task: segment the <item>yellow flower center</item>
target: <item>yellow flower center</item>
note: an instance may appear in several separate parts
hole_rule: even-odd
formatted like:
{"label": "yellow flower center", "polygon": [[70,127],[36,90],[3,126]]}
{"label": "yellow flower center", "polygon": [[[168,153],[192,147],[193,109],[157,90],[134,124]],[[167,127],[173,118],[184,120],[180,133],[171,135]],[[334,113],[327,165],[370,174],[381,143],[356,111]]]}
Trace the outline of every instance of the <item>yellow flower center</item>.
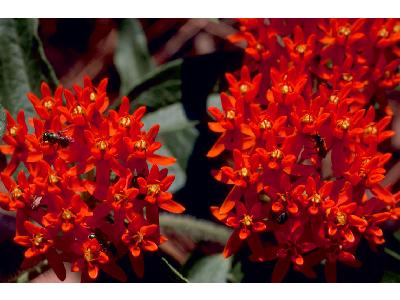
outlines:
{"label": "yellow flower center", "polygon": [[259,128],[264,130],[267,129],[271,129],[273,127],[272,123],[268,120],[265,119],[260,123]]}
{"label": "yellow flower center", "polygon": [[248,215],[244,215],[241,221],[241,223],[245,225],[246,226],[250,226],[253,222],[252,216]]}
{"label": "yellow flower center", "polygon": [[147,194],[150,195],[155,195],[159,194],[161,190],[159,184],[151,184],[147,185]]}
{"label": "yellow flower center", "polygon": [[64,211],[63,209],[62,218],[65,220],[69,220],[73,218],[74,216],[74,215],[69,209],[65,209]]}
{"label": "yellow flower center", "polygon": [[51,110],[52,109],[54,104],[53,101],[49,100],[45,100],[47,101],[44,101],[43,105],[47,110]]}
{"label": "yellow flower center", "polygon": [[91,94],[90,92],[89,98],[91,102],[94,102],[96,99],[96,95],[93,91]]}
{"label": "yellow flower center", "polygon": [[15,137],[17,134],[18,127],[16,126],[14,126],[10,128],[9,131],[12,136]]}
{"label": "yellow flower center", "polygon": [[235,111],[231,110],[230,110],[226,112],[226,118],[230,120],[233,120],[235,117]]}
{"label": "yellow flower center", "polygon": [[338,212],[336,215],[336,220],[339,225],[344,225],[346,224],[347,216],[346,214],[342,212]]}
{"label": "yellow flower center", "polygon": [[59,180],[59,179],[56,175],[52,174],[51,173],[48,177],[48,179],[49,183],[54,184],[58,182]]}
{"label": "yellow flower center", "polygon": [[339,97],[336,95],[331,95],[329,99],[330,103],[335,104],[337,104],[339,101]]}
{"label": "yellow flower center", "polygon": [[264,46],[259,43],[257,43],[256,48],[258,51],[264,50],[262,49],[265,47],[262,47]]}
{"label": "yellow flower center", "polygon": [[73,109],[72,114],[77,115],[82,115],[84,114],[84,110],[82,106],[78,105]]}
{"label": "yellow flower center", "polygon": [[94,260],[94,255],[90,248],[86,248],[84,251],[84,257],[86,261],[90,262]]}
{"label": "yellow flower center", "polygon": [[106,150],[108,146],[107,142],[103,140],[101,140],[96,143],[96,147],[102,151]]}
{"label": "yellow flower center", "polygon": [[133,234],[133,237],[132,237],[134,241],[138,244],[142,242],[144,238],[143,234],[141,232],[137,232],[134,236]]}
{"label": "yellow flower center", "polygon": [[122,201],[122,200],[126,198],[126,197],[125,195],[120,193],[116,193],[113,198],[114,198],[114,201],[118,203]]}
{"label": "yellow flower center", "polygon": [[137,141],[134,144],[134,146],[135,150],[140,151],[145,151],[147,148],[147,144],[145,140],[141,139]]}
{"label": "yellow flower center", "polygon": [[400,24],[396,24],[393,28],[393,32],[396,33],[400,32]]}
{"label": "yellow flower center", "polygon": [[351,33],[351,29],[347,26],[341,26],[338,31],[338,33],[345,36],[349,36]]}
{"label": "yellow flower center", "polygon": [[310,199],[312,202],[317,204],[321,202],[321,196],[317,193],[316,193],[310,197]]}
{"label": "yellow flower center", "polygon": [[313,116],[309,114],[305,114],[301,119],[301,122],[306,124],[313,123],[314,121],[314,120]]}
{"label": "yellow flower center", "polygon": [[246,84],[241,84],[239,88],[241,93],[244,94],[248,92],[249,88],[250,87]]}
{"label": "yellow flower center", "polygon": [[243,177],[245,177],[249,176],[249,172],[247,168],[244,167],[239,170],[239,175]]}
{"label": "yellow flower center", "polygon": [[293,91],[292,87],[288,86],[290,85],[284,84],[281,88],[281,93],[283,94],[287,94],[292,92]]}
{"label": "yellow flower center", "polygon": [[276,149],[272,151],[270,155],[271,158],[280,160],[280,158],[281,160],[283,156],[283,152],[279,149]]}
{"label": "yellow flower center", "polygon": [[125,127],[129,127],[131,124],[131,119],[127,116],[123,117],[122,117],[119,122],[120,126]]}
{"label": "yellow flower center", "polygon": [[304,53],[306,49],[306,45],[302,44],[300,44],[296,46],[296,51],[301,54],[302,54]]}
{"label": "yellow flower center", "polygon": [[367,135],[377,135],[378,131],[377,127],[373,124],[368,125],[364,130],[364,133]]}
{"label": "yellow flower center", "polygon": [[348,82],[352,81],[353,80],[353,76],[349,73],[343,73],[342,76],[343,80],[344,80]]}
{"label": "yellow flower center", "polygon": [[378,33],[378,37],[379,36],[383,38],[386,38],[389,34],[388,30],[384,27],[385,28],[380,29]]}
{"label": "yellow flower center", "polygon": [[348,130],[350,126],[350,123],[348,119],[341,119],[343,120],[338,120],[337,122],[337,126],[343,130]]}
{"label": "yellow flower center", "polygon": [[23,196],[23,192],[21,188],[17,187],[16,187],[12,190],[11,194],[12,198],[17,199]]}
{"label": "yellow flower center", "polygon": [[39,247],[43,241],[44,239],[43,235],[39,233],[37,235],[36,233],[33,237],[32,243],[37,247]]}

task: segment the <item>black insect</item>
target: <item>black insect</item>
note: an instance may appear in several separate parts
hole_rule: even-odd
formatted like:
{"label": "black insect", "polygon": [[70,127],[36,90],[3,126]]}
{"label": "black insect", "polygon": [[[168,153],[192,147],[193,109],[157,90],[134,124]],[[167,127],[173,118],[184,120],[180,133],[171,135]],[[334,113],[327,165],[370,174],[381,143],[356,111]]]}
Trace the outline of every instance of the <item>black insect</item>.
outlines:
{"label": "black insect", "polygon": [[47,131],[43,133],[42,138],[43,141],[54,145],[56,144],[63,148],[64,148],[68,147],[71,142],[73,142],[73,139],[69,137],[65,136],[60,132],[54,133],[56,132],[54,132]]}
{"label": "black insect", "polygon": [[116,254],[116,249],[112,242],[107,240],[104,234],[103,234],[98,230],[96,230],[96,233],[90,233],[88,236],[88,238],[92,240],[95,239],[98,241],[104,252],[110,253],[114,255]]}
{"label": "black insect", "polygon": [[325,141],[320,135],[316,134],[315,135],[311,135],[311,136],[313,139],[314,140],[317,152],[320,157],[323,158],[325,157],[327,153],[327,149]]}
{"label": "black insect", "polygon": [[288,213],[287,212],[283,212],[276,217],[276,222],[279,224],[283,224],[287,221],[288,217]]}

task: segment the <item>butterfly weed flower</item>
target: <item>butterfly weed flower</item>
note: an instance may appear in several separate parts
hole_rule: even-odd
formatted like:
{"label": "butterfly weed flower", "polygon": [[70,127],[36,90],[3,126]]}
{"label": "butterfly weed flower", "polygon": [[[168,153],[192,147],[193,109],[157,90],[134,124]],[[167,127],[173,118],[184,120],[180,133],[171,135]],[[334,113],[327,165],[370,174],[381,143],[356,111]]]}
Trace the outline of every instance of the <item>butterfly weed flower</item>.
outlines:
{"label": "butterfly weed flower", "polygon": [[[163,145],[156,140],[160,125],[155,124],[146,132],[142,119],[146,111],[144,105],[131,113],[128,97],[124,97],[118,111],[108,109],[107,79],[102,80],[96,87],[89,78],[85,76],[83,86],[74,85],[72,91],[59,86],[53,94],[46,83],[41,84],[41,97],[29,92],[28,97],[38,114],[27,122],[23,111],[19,112],[16,120],[6,110],[7,124],[0,151],[10,157],[8,164],[0,176],[8,192],[0,193],[0,205],[3,209],[16,212],[16,233],[15,242],[26,248],[24,266],[33,265],[45,258],[61,280],[65,279],[65,262],[70,263],[72,272],[82,272],[81,281],[94,281],[102,270],[120,281],[126,280],[126,276],[116,262],[123,256],[128,254],[134,262],[133,267],[138,276],[144,276],[143,251],[157,251],[160,244],[166,240],[160,233],[159,222],[159,209],[174,213],[181,213],[186,209],[173,200],[173,195],[168,191],[175,178],[165,169],[159,167],[173,164],[176,159],[156,154]],[[25,166],[27,171],[16,171],[20,165]],[[33,133],[29,133],[27,123],[33,125]]]}
{"label": "butterfly weed flower", "polygon": [[400,40],[400,21],[396,19],[316,19],[312,20],[254,19],[238,19],[238,32],[228,37],[231,42],[245,44],[245,57],[240,71],[226,75],[228,90],[220,94],[223,111],[213,107],[208,108],[212,118],[208,128],[219,136],[207,155],[211,159],[223,155],[231,158],[230,163],[213,172],[215,179],[230,186],[231,190],[220,206],[211,207],[212,214],[221,222],[234,229],[223,253],[226,257],[234,254],[246,244],[250,250],[250,259],[256,261],[276,261],[271,281],[282,281],[290,268],[311,277],[315,277],[314,267],[323,263],[327,281],[336,281],[336,264],[340,262],[355,267],[361,264],[356,255],[357,247],[362,240],[367,240],[372,249],[384,243],[383,224],[387,221],[399,221],[399,195],[384,184],[385,165],[391,158],[391,154],[381,152],[380,145],[395,133],[388,129],[392,117],[386,114],[389,93],[397,87],[399,82],[399,52],[396,46]]}

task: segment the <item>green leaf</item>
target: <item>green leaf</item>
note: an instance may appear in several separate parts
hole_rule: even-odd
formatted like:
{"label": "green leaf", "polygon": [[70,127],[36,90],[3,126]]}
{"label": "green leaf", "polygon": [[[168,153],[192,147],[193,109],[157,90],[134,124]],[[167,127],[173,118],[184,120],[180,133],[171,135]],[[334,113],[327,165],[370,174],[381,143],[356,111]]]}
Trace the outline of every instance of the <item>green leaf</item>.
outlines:
{"label": "green leaf", "polygon": [[231,270],[231,271],[228,276],[228,280],[233,283],[240,283],[242,280],[244,276],[244,274],[241,268],[241,262],[237,262]]}
{"label": "green leaf", "polygon": [[214,254],[216,255],[208,256],[204,257],[198,260],[189,271],[187,277],[190,282],[199,283],[225,283],[228,281],[228,277],[231,267],[232,263],[232,259],[231,257],[227,259],[222,256],[222,254]]}
{"label": "green leaf", "polygon": [[41,82],[46,81],[53,89],[57,84],[57,80],[54,72],[45,57],[44,51],[40,40],[38,36],[38,19],[0,19],[0,103],[15,116],[20,109],[25,110],[26,117],[33,116],[34,110],[30,102],[26,99],[26,94],[30,91],[39,95]]}
{"label": "green leaf", "polygon": [[395,272],[385,271],[381,282],[384,283],[400,283],[400,274],[394,273]]}
{"label": "green leaf", "polygon": [[396,230],[398,231],[394,232],[394,236],[397,240],[398,241],[400,242],[400,230]]}
{"label": "green leaf", "polygon": [[128,98],[133,99],[131,106],[133,110],[140,106],[144,105],[151,111],[155,110],[180,101],[181,99],[181,81],[178,79],[169,79],[169,80],[151,87],[136,97],[132,98],[130,97]]}
{"label": "green leaf", "polygon": [[146,129],[148,129],[154,124],[160,124],[160,130],[158,140],[163,143],[164,146],[157,152],[161,155],[172,156],[177,159],[177,164],[168,167],[169,171],[174,174],[176,178],[170,190],[173,192],[183,187],[186,181],[186,169],[189,158],[192,152],[199,133],[195,127],[196,123],[187,119],[183,107],[181,103],[175,103],[151,113],[146,114],[143,120]]}
{"label": "green leaf", "polygon": [[119,73],[121,82],[120,95],[126,95],[132,88],[136,86],[144,76],[154,69],[155,65],[148,50],[146,37],[138,20],[134,19],[125,19],[121,21],[119,28],[117,45],[114,57],[114,63]]}
{"label": "green leaf", "polygon": [[[180,101],[181,97],[181,72],[182,60],[178,59],[165,64],[152,71],[143,77],[140,82],[134,86],[128,96],[131,101],[131,107],[134,109],[141,105],[145,105],[152,110]],[[110,107],[116,109],[120,105],[120,101],[115,101]]]}
{"label": "green leaf", "polygon": [[388,254],[394,258],[398,260],[400,260],[400,254],[399,254],[396,252],[390,249],[385,247],[384,250],[384,252]]}
{"label": "green leaf", "polygon": [[6,115],[4,109],[4,108],[1,104],[0,102],[0,136],[3,136],[6,126]]}
{"label": "green leaf", "polygon": [[207,241],[211,242],[215,242],[220,244],[225,245],[232,231],[226,227],[215,223],[210,221],[198,219],[190,216],[184,215],[176,215],[165,213],[160,213],[160,224],[162,232],[167,235],[170,233],[177,233],[188,236],[195,242]]}

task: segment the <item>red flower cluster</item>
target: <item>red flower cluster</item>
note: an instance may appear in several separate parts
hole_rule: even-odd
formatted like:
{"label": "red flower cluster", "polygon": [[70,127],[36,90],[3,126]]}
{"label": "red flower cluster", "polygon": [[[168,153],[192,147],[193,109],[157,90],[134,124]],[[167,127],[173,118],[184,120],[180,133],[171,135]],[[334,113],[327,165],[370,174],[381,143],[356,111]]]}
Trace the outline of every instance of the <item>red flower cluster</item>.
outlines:
{"label": "red flower cluster", "polygon": [[[244,44],[246,56],[240,75],[226,74],[230,92],[221,94],[222,110],[212,106],[209,110],[216,122],[209,122],[209,128],[220,135],[207,157],[217,157],[224,151],[232,153],[233,163],[213,173],[217,180],[233,187],[220,207],[211,207],[215,217],[234,229],[224,251],[224,256],[231,256],[246,241],[252,252],[251,259],[257,261],[278,259],[272,276],[272,281],[282,281],[290,266],[308,276],[316,276],[312,268],[324,261],[328,282],[336,279],[336,261],[355,266],[359,263],[354,254],[361,239],[367,239],[372,248],[385,242],[380,225],[387,220],[398,220],[400,216],[399,200],[400,194],[393,194],[382,182],[385,176],[384,165],[392,155],[378,152],[378,144],[394,135],[392,131],[385,129],[392,119],[387,115],[376,121],[375,115],[390,111],[387,105],[387,95],[400,84],[400,47],[400,20],[348,19],[299,20],[291,19],[240,19],[240,32],[229,37],[232,42]],[[272,234],[273,240],[263,238]]]}
{"label": "red flower cluster", "polygon": [[[184,207],[174,201],[168,190],[174,180],[174,175],[168,175],[168,170],[159,167],[173,164],[176,159],[155,154],[162,144],[155,141],[160,125],[155,125],[145,132],[141,120],[146,111],[145,107],[138,108],[133,114],[129,113],[129,100],[125,96],[118,111],[112,110],[106,113],[109,103],[106,91],[107,80],[103,80],[96,88],[89,78],[85,78],[83,87],[75,85],[72,91],[58,87],[53,95],[45,82],[41,87],[41,99],[30,92],[28,96],[39,117],[28,121],[34,128],[34,133],[29,133],[23,111],[19,111],[16,122],[7,111],[7,127],[3,139],[6,145],[0,146],[0,150],[11,157],[7,166],[1,174],[1,179],[9,193],[0,193],[0,207],[6,210],[16,211],[17,230],[15,242],[26,247],[24,266],[32,265],[45,258],[61,280],[65,278],[66,271],[63,262],[71,263],[73,272],[82,271],[82,281],[89,281],[97,278],[100,269],[121,280],[126,280],[126,276],[117,264],[117,260],[129,251],[132,265],[138,276],[143,276],[143,251],[156,251],[165,238],[160,235],[159,220],[159,208],[174,213],[183,213]],[[12,176],[22,162],[27,171],[19,170],[15,181]]]}

